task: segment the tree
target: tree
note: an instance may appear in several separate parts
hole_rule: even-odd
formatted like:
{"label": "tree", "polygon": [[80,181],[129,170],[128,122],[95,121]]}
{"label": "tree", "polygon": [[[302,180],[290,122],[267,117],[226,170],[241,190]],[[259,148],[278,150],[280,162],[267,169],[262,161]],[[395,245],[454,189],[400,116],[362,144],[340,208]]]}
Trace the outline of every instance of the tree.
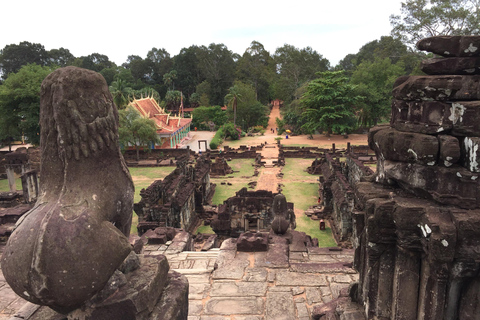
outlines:
{"label": "tree", "polygon": [[47,65],[62,67],[65,67],[72,64],[74,62],[75,58],[70,52],[69,50],[62,47],[59,49],[51,49],[47,54]]}
{"label": "tree", "polygon": [[[247,128],[258,125],[263,125],[268,124],[268,117],[267,119],[268,108],[263,105],[257,100],[253,86],[239,81],[235,81],[234,86],[229,89],[229,93],[225,97],[225,102],[229,107],[227,111],[231,118],[233,117],[236,125],[241,125],[245,132]],[[236,106],[233,104],[236,100]]]}
{"label": "tree", "polygon": [[112,82],[111,86],[109,86],[109,90],[113,97],[113,101],[115,105],[116,105],[118,109],[123,109],[128,105],[129,101],[129,96],[133,94],[133,90],[129,87],[127,86],[125,81],[121,79]]}
{"label": "tree", "polygon": [[348,83],[348,78],[344,76],[343,71],[326,71],[318,74],[319,78],[309,82],[307,86],[306,91],[301,100],[301,103],[304,110],[302,116],[305,122],[302,129],[311,134],[320,129],[326,131],[328,136],[334,131],[338,133],[346,133],[352,130],[355,122],[354,113],[355,107],[362,98],[355,94],[355,86]]}
{"label": "tree", "polygon": [[229,87],[233,84],[235,71],[235,62],[233,53],[223,44],[216,44],[212,43],[208,47],[202,46],[200,47],[198,52],[199,64],[200,69],[204,78],[211,85],[209,94],[208,94],[211,105],[220,105],[224,102],[224,98],[227,93]]}
{"label": "tree", "polygon": [[6,79],[10,73],[16,73],[25,65],[34,63],[41,66],[46,66],[48,59],[48,55],[43,45],[36,43],[32,43],[25,41],[18,44],[19,45],[14,44],[6,45],[0,52],[0,71],[3,79]]}
{"label": "tree", "polygon": [[407,0],[401,3],[401,15],[390,15],[390,21],[392,28],[391,32],[393,36],[399,38],[405,43],[414,46],[416,42],[423,38],[442,35],[476,35],[480,34],[480,1],[476,0]]}
{"label": "tree", "polygon": [[154,143],[152,144],[158,143],[159,139],[157,135],[154,121],[150,119],[142,117],[134,108],[130,107],[123,110],[119,110],[119,140],[123,148],[124,148],[130,145],[134,146],[136,151],[136,160],[139,161],[139,152],[141,147],[148,150],[148,144]]}
{"label": "tree", "polygon": [[80,59],[80,63],[79,67],[80,67],[98,72],[106,68],[110,68],[114,66],[115,66],[115,64],[109,60],[108,56],[102,54],[96,53],[92,53],[92,54],[78,58]]}
{"label": "tree", "polygon": [[403,61],[400,61],[395,64],[392,63],[389,58],[384,58],[376,57],[373,62],[367,61],[362,62],[353,73],[351,79],[351,83],[357,85],[356,91],[358,95],[366,97],[357,105],[357,113],[360,126],[369,127],[375,125],[383,118],[387,117],[390,114],[392,97],[391,92],[394,81],[400,76],[405,74]]}
{"label": "tree", "polygon": [[217,128],[223,125],[227,122],[227,116],[226,112],[222,110],[220,106],[215,106],[209,107],[201,106],[193,109],[193,126],[198,128],[204,130],[209,128],[209,122],[213,122]]}
{"label": "tree", "polygon": [[299,49],[291,45],[285,44],[284,46],[276,49],[274,58],[278,75],[274,88],[274,96],[283,100],[288,103],[293,100],[296,89],[306,82],[315,79],[317,72],[326,71],[329,69],[330,65],[329,61],[316,51],[309,47]]}
{"label": "tree", "polygon": [[178,55],[173,58],[173,67],[177,72],[177,76],[176,85],[177,89],[182,91],[189,99],[190,104],[192,103],[191,99],[191,95],[195,93],[197,85],[201,83],[205,79],[200,69],[199,64],[198,53],[200,49],[196,46],[191,46],[188,48],[183,48]]}
{"label": "tree", "polygon": [[17,73],[11,73],[0,87],[0,140],[6,140],[19,139],[21,134],[25,135],[29,142],[33,144],[38,144],[40,140],[39,116],[40,108],[40,94],[41,84],[45,77],[55,69],[51,67],[41,66],[34,64],[28,64],[20,69]]}
{"label": "tree", "polygon": [[163,77],[163,81],[166,86],[169,87],[169,91],[170,89],[170,85],[171,87],[172,85],[171,90],[175,90],[175,86],[174,82],[177,78],[177,74],[176,70],[171,70],[171,71],[164,74]]}
{"label": "tree", "polygon": [[145,84],[151,82],[153,75],[151,64],[147,61],[136,55],[131,55],[127,57],[127,62],[122,65],[127,69],[130,70],[131,74],[135,80],[139,80]]}
{"label": "tree", "polygon": [[275,64],[273,59],[260,42],[253,41],[246,50],[241,58],[237,61],[237,80],[250,84],[254,87],[257,99],[263,103],[267,103],[271,100],[270,93],[270,86],[273,80],[275,72]]}
{"label": "tree", "polygon": [[237,109],[238,101],[241,97],[242,95],[240,92],[241,90],[238,85],[229,88],[229,92],[225,97],[225,104],[226,104],[232,108],[233,112],[233,125],[235,126],[236,125],[236,121]]}
{"label": "tree", "polygon": [[170,111],[178,113],[180,112],[179,108],[181,103],[182,95],[183,94],[179,91],[175,90],[168,90],[166,94],[165,99],[166,105],[166,109],[170,110]]}

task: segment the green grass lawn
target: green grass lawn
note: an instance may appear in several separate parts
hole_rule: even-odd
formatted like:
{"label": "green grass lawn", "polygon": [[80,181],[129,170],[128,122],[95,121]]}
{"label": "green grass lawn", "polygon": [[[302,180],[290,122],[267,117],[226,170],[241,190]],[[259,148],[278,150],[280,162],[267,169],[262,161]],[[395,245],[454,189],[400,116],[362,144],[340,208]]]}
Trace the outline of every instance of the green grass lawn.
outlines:
{"label": "green grass lawn", "polygon": [[[1,180],[0,181],[0,192],[8,192],[10,191],[8,181],[8,179],[3,179]],[[15,179],[16,189],[18,190],[22,190],[22,185],[20,177]]]}
{"label": "green grass lawn", "polygon": [[[217,177],[211,178],[212,182],[216,184],[215,194],[212,200],[212,204],[217,205],[222,204],[226,200],[231,197],[235,195],[235,193],[244,187],[248,187],[248,183],[251,181],[256,181],[258,177],[253,177],[254,171],[254,159],[234,159],[228,162],[229,166],[236,172],[225,177]],[[224,185],[220,184],[225,181]],[[241,177],[249,177],[248,179]],[[226,184],[231,182],[231,185]]]}
{"label": "green grass lawn", "polygon": [[197,230],[197,235],[198,233],[207,234],[214,234],[216,233],[212,230],[211,226],[207,226],[202,224],[202,226],[198,227]]}
{"label": "green grass lawn", "polygon": [[319,230],[319,221],[311,220],[308,216],[304,215],[299,218],[297,218],[296,222],[297,226],[296,229],[297,231],[304,232],[309,235],[313,238],[317,238],[319,241],[319,247],[333,247],[338,246],[333,238],[331,229],[328,227],[322,231]]}
{"label": "green grass lawn", "polygon": [[295,204],[295,208],[299,209],[303,211],[307,209],[311,206],[317,204],[318,198],[318,190],[319,186],[318,183],[308,182],[309,183],[301,182],[290,182],[284,184],[282,193],[284,194],[288,202],[292,202]]}
{"label": "green grass lawn", "polygon": [[309,174],[306,170],[312,163],[314,159],[303,159],[287,158],[285,165],[282,170],[284,177],[290,180],[299,180],[312,182],[316,182],[319,176]]}

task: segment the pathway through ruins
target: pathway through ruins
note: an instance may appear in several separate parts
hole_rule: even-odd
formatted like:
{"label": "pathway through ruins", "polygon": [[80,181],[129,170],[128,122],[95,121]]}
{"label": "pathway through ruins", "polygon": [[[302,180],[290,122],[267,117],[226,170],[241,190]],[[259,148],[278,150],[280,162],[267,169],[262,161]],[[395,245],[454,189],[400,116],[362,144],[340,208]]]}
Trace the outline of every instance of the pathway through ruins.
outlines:
{"label": "pathway through ruins", "polygon": [[275,140],[277,136],[276,131],[276,118],[281,118],[278,104],[275,104],[272,108],[267,129],[265,133],[265,144],[261,152],[262,160],[264,162],[264,166],[259,171],[256,190],[266,190],[277,194],[279,184],[282,179],[277,176],[281,171],[281,167],[274,166],[278,159],[279,150]]}

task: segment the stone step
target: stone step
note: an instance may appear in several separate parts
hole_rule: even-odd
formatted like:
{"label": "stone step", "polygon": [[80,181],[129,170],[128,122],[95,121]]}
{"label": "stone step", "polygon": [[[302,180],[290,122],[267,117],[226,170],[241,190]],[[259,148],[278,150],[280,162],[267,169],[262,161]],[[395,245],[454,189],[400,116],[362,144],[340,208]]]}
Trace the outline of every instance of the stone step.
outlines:
{"label": "stone step", "polygon": [[211,274],[209,273],[213,272],[213,268],[209,268],[205,269],[171,269],[173,270],[180,273],[185,275],[204,274]]}

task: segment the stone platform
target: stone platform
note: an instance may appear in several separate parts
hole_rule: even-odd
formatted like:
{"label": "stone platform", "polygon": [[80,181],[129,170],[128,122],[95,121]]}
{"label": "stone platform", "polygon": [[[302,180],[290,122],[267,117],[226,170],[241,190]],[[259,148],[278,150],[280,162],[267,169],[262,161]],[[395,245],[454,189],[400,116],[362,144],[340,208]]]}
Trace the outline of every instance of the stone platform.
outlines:
{"label": "stone platform", "polygon": [[[345,294],[350,284],[358,280],[358,275],[351,267],[353,260],[353,250],[334,248],[299,248],[291,245],[286,255],[272,255],[273,249],[272,244],[267,252],[238,252],[234,238],[225,241],[220,249],[211,249],[207,251],[180,251],[169,242],[164,245],[145,245],[144,253],[150,255],[166,255],[171,269],[185,275],[189,281],[189,320],[268,320],[315,319],[315,309],[319,310],[324,305]],[[10,319],[26,301],[15,295],[0,274],[0,320]],[[358,315],[361,311],[350,311]]]}

